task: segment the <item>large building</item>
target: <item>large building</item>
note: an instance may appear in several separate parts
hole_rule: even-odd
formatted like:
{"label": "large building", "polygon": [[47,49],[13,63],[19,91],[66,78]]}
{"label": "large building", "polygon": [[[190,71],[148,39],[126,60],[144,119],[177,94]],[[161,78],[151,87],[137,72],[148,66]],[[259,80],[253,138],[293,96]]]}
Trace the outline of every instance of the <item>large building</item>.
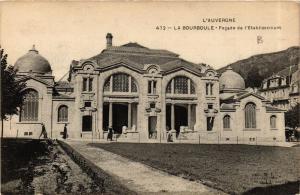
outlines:
{"label": "large building", "polygon": [[243,78],[229,67],[222,75],[218,75],[216,71],[206,64],[196,64],[180,58],[178,54],[165,50],[150,49],[137,43],[129,43],[119,46],[112,46],[113,37],[109,32],[106,37],[107,47],[99,54],[93,57],[78,61],[73,60],[70,66],[68,81],[55,82],[50,63],[33,48],[25,55],[17,60],[15,66],[19,80],[27,83],[25,102],[18,116],[12,116],[5,124],[5,136],[38,138],[41,132],[41,123],[45,124],[49,137],[60,139],[64,124],[68,124],[68,133],[70,138],[85,139],[106,139],[108,127],[112,127],[118,138],[131,140],[136,139],[143,141],[151,139],[155,140],[166,140],[167,133],[171,131],[175,140],[183,139],[188,140],[196,140],[200,139],[214,142],[222,140],[229,141],[241,140],[252,141],[259,138],[266,141],[271,140],[285,141],[284,127],[284,111],[270,106],[270,102],[259,95],[245,90],[245,84]]}
{"label": "large building", "polygon": [[295,65],[288,67],[281,71],[264,80],[263,79],[262,85],[260,89],[260,95],[261,95],[271,102],[272,106],[274,106],[278,108],[288,110],[295,106],[298,103],[300,103],[300,73],[299,66],[300,68],[300,63],[297,65]]}

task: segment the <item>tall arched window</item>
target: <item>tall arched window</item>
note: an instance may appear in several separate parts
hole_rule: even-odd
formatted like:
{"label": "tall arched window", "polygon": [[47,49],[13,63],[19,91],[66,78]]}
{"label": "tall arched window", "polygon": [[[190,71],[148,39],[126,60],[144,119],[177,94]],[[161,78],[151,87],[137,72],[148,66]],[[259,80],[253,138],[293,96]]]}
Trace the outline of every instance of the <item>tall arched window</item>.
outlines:
{"label": "tall arched window", "polygon": [[224,130],[225,128],[229,129],[230,127],[230,116],[229,115],[225,115],[223,119],[223,126]]}
{"label": "tall arched window", "polygon": [[178,76],[174,78],[168,83],[166,90],[166,93],[177,94],[195,94],[195,88],[194,84],[191,79],[187,78],[189,77],[182,76]]}
{"label": "tall arched window", "polygon": [[58,110],[58,122],[67,122],[68,120],[68,107],[65,105],[63,105],[59,107]]}
{"label": "tall arched window", "polygon": [[22,108],[21,107],[20,121],[38,121],[38,111],[39,103],[38,92],[32,89],[27,89],[25,92],[24,102]]}
{"label": "tall arched window", "polygon": [[104,92],[137,92],[137,85],[135,79],[127,74],[123,73],[116,73],[118,74],[114,74],[107,79],[104,84]]}
{"label": "tall arched window", "polygon": [[245,128],[256,128],[256,105],[253,103],[248,103],[245,107]]}
{"label": "tall arched window", "polygon": [[276,116],[274,115],[270,117],[270,124],[271,128],[276,128]]}

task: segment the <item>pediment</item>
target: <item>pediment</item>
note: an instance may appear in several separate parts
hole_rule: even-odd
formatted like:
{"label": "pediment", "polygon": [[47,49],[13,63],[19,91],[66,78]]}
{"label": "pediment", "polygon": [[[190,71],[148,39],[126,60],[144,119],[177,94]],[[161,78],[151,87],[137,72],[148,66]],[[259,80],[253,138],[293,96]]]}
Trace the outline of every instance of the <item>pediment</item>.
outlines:
{"label": "pediment", "polygon": [[48,87],[54,87],[54,84],[50,83],[49,82],[37,77],[33,75],[28,75],[23,77],[16,80],[19,81],[23,81],[23,82],[31,79],[41,83],[47,86]]}

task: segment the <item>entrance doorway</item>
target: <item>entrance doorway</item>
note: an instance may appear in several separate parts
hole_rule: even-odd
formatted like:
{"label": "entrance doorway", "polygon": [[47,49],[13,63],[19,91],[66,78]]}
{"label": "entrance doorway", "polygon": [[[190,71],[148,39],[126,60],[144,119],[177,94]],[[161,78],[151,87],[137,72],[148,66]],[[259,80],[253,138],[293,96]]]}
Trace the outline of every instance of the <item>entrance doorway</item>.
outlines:
{"label": "entrance doorway", "polygon": [[84,116],[82,118],[82,130],[83,132],[87,132],[92,131],[92,116],[88,115]]}
{"label": "entrance doorway", "polygon": [[180,132],[180,127],[183,126],[188,126],[188,116],[187,109],[185,105],[176,105],[174,106],[175,116],[175,125],[176,135],[177,137]]}
{"label": "entrance doorway", "polygon": [[[174,128],[176,131],[176,135],[178,136],[180,132],[180,126],[188,126],[188,112],[187,105],[183,104],[178,104],[174,105]],[[167,130],[172,129],[172,123],[171,119],[172,111],[171,106],[173,105],[168,104],[166,107],[166,123],[167,127],[166,128]]]}
{"label": "entrance doorway", "polygon": [[156,139],[157,135],[157,129],[156,131],[157,123],[157,117],[155,116],[149,116],[148,121],[148,128],[149,138]]}
{"label": "entrance doorway", "polygon": [[114,102],[113,107],[113,129],[115,133],[122,133],[122,127],[124,126],[128,126],[128,105],[126,104],[120,104],[122,103],[115,104]]}

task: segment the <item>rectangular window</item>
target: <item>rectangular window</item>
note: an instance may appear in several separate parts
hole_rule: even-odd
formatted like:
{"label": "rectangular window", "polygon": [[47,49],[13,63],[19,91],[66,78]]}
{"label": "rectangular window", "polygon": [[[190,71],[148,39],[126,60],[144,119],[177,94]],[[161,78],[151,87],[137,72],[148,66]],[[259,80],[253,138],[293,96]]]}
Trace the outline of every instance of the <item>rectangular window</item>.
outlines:
{"label": "rectangular window", "polygon": [[153,94],[156,94],[156,81],[153,81]]}
{"label": "rectangular window", "polygon": [[93,78],[89,78],[89,91],[92,91],[93,89]]}
{"label": "rectangular window", "polygon": [[87,91],[87,78],[83,78],[83,86],[82,91]]}
{"label": "rectangular window", "polygon": [[211,82],[210,87],[210,95],[213,95],[213,84]]}
{"label": "rectangular window", "polygon": [[148,81],[148,94],[151,94],[152,89],[151,91],[151,85],[152,81]]}
{"label": "rectangular window", "polygon": [[155,81],[151,80],[153,81],[148,81],[148,94],[156,94],[156,81]]}
{"label": "rectangular window", "polygon": [[91,102],[89,100],[88,102],[84,102],[84,107],[91,107]]}
{"label": "rectangular window", "polygon": [[208,109],[213,109],[213,104],[208,104]]}
{"label": "rectangular window", "polygon": [[206,83],[206,95],[209,95],[209,83]]}

